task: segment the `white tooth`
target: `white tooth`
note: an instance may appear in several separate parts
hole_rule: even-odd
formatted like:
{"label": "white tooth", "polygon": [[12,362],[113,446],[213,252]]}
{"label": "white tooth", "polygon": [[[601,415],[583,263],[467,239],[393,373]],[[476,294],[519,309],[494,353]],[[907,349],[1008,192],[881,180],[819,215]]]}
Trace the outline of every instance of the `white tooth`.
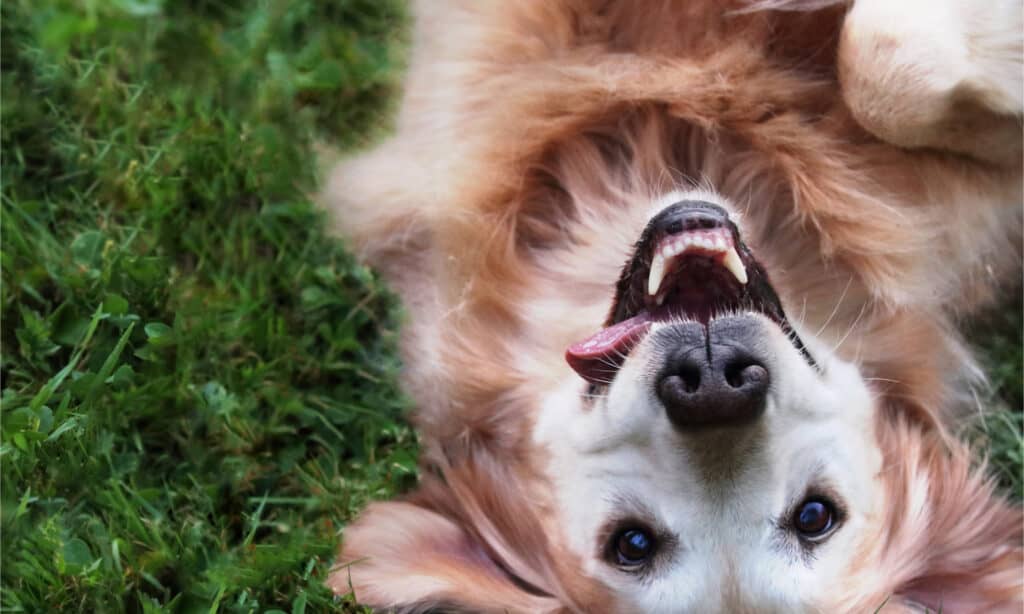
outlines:
{"label": "white tooth", "polygon": [[648,286],[648,295],[655,295],[660,287],[665,271],[665,258],[658,254],[656,254],[652,261],[649,275]]}
{"label": "white tooth", "polygon": [[735,277],[741,284],[746,284],[748,280],[744,265],[734,247],[730,247],[725,251],[722,263]]}
{"label": "white tooth", "polygon": [[662,305],[665,299],[665,294],[659,294],[656,298],[656,303],[659,307],[660,306]]}
{"label": "white tooth", "polygon": [[673,248],[671,244],[668,244],[661,247],[661,256],[667,259],[673,255]]}

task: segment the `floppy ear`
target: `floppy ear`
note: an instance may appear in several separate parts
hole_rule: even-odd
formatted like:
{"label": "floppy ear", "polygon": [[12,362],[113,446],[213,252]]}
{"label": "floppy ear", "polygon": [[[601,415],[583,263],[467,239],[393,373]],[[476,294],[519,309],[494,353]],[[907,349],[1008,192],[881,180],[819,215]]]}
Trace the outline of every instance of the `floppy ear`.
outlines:
{"label": "floppy ear", "polygon": [[905,420],[887,428],[890,451],[889,472],[892,483],[888,526],[895,530],[888,537],[889,562],[883,565],[886,574],[897,579],[896,601],[917,604],[940,612],[1021,612],[1024,601],[1024,556],[1022,510],[999,494],[992,480],[986,477],[985,468],[973,463],[970,449],[961,443],[944,441],[934,432],[924,434],[909,427]]}
{"label": "floppy ear", "polygon": [[327,585],[338,595],[352,593],[359,603],[377,608],[396,609],[403,612],[421,612],[439,608],[449,610],[479,612],[550,612],[560,608],[552,597],[535,594],[516,584],[466,531],[450,519],[434,511],[404,501],[371,504],[354,523],[344,530],[344,543],[339,561],[327,580]]}
{"label": "floppy ear", "polygon": [[1024,607],[1024,582],[1021,577],[1024,560],[1021,529],[1021,510],[1010,505],[989,488],[980,488],[974,492],[938,492],[933,499],[935,522],[933,529],[938,538],[932,551],[923,553],[929,561],[924,574],[906,585],[900,592],[904,599],[927,606],[938,612],[1021,612]]}

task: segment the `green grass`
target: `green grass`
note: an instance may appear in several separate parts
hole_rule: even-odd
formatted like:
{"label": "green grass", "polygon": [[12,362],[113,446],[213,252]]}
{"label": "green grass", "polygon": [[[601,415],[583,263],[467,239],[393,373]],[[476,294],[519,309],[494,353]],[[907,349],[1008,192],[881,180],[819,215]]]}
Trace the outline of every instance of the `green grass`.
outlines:
{"label": "green grass", "polygon": [[[415,483],[416,440],[402,418],[407,403],[396,390],[395,334],[400,308],[374,274],[354,262],[341,243],[322,234],[323,220],[308,199],[317,182],[313,143],[321,139],[343,149],[366,144],[385,129],[402,63],[405,17],[399,0],[190,0],[8,0],[2,4],[2,363],[2,469],[0,611],[312,612],[339,606],[322,586],[343,525],[370,499],[387,497]],[[990,401],[1005,408],[977,430],[1008,489],[1020,496],[1020,303],[979,333],[997,381]]]}
{"label": "green grass", "polygon": [[1024,500],[1024,406],[1024,310],[1024,298],[1021,287],[1008,292],[1001,305],[967,326],[968,337],[981,352],[982,363],[989,380],[989,389],[979,391],[978,404],[983,411],[976,420],[968,424],[966,435],[974,443],[1005,491],[1019,502]]}
{"label": "green grass", "polygon": [[405,18],[400,3],[375,0],[231,2],[31,2],[3,2],[2,245],[2,611],[324,611],[333,601],[321,584],[338,543],[338,531],[366,501],[391,495],[415,480],[416,440],[401,418],[407,404],[395,388],[397,303],[372,272],[356,264],[337,240],[326,237],[308,194],[316,187],[315,138],[351,148],[384,129],[400,70]]}

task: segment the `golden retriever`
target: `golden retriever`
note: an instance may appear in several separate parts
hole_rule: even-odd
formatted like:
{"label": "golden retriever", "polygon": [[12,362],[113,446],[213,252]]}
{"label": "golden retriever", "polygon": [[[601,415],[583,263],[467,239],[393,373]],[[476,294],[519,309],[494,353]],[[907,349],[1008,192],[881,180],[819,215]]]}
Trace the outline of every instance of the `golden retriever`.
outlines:
{"label": "golden retriever", "polygon": [[410,315],[403,332],[404,386],[418,404],[414,422],[422,438],[421,484],[403,500],[372,504],[344,532],[344,545],[328,585],[374,607],[404,611],[563,612],[986,612],[1022,610],[1022,512],[999,496],[953,431],[979,375],[953,324],[991,299],[1002,277],[1020,273],[1021,135],[1021,12],[1018,2],[950,0],[763,1],[685,0],[426,0],[415,5],[411,63],[394,136],[333,170],[323,197],[338,230],[401,294]]}

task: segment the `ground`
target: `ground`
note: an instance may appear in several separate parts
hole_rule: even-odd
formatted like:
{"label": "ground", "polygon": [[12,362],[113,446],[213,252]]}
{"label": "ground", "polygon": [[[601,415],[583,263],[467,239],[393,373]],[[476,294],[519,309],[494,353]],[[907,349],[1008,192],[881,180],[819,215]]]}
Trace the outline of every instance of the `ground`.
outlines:
{"label": "ground", "polygon": [[[401,492],[415,482],[416,440],[403,418],[409,404],[396,389],[395,335],[402,309],[376,275],[354,261],[341,242],[324,234],[322,217],[310,201],[318,178],[318,143],[341,151],[365,146],[386,131],[403,62],[407,18],[399,0],[188,0],[49,0],[8,0],[2,4],[2,296],[2,445],[2,553],[0,611],[267,612],[357,611],[349,599],[336,600],[321,586],[344,526],[367,501]],[[969,431],[1012,497],[1021,498],[1021,302],[1014,292],[1006,305],[972,327],[995,385],[979,399],[998,411]]]}

